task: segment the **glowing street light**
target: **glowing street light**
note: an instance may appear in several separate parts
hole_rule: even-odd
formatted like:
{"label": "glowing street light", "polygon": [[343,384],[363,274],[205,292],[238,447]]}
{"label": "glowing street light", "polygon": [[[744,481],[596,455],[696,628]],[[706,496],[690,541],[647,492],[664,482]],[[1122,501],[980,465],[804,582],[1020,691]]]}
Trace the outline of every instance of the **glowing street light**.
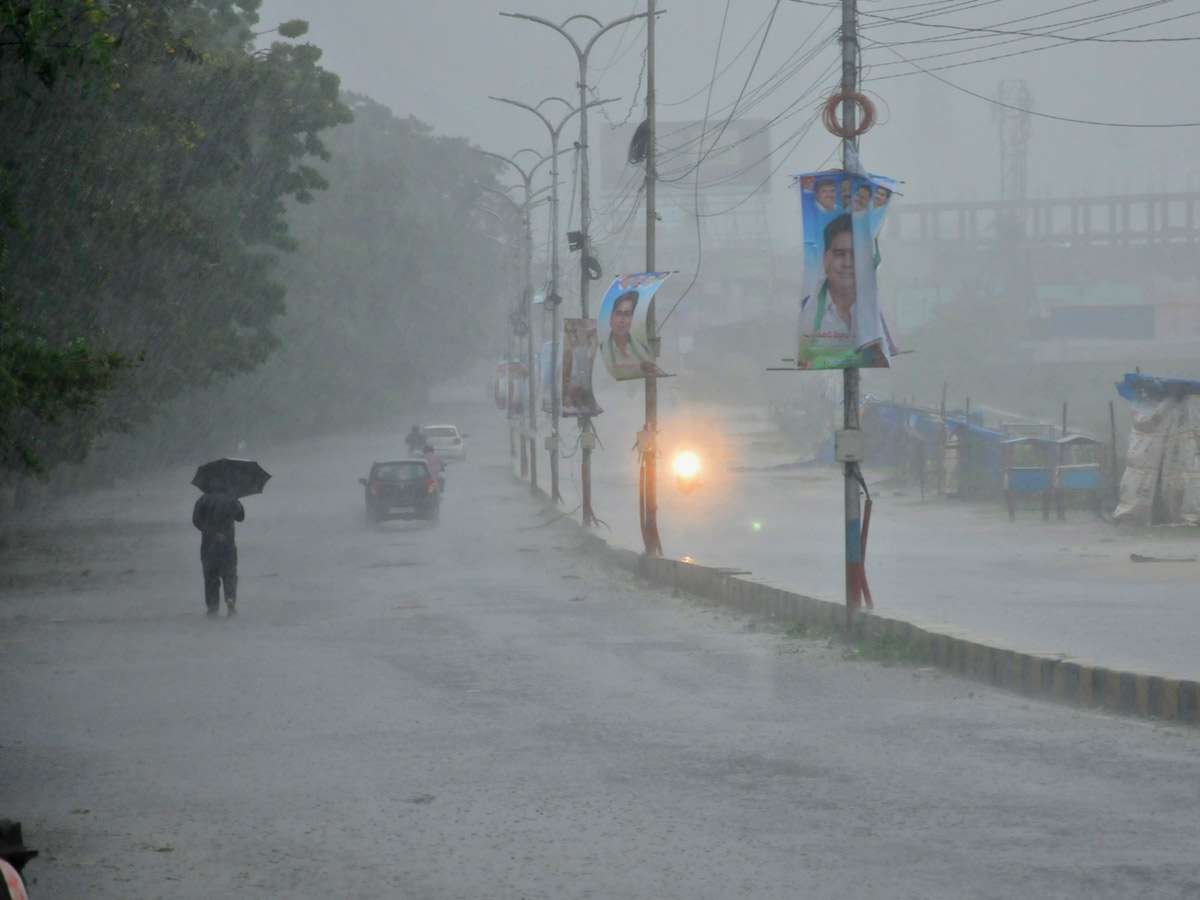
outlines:
{"label": "glowing street light", "polygon": [[675,475],[677,488],[684,493],[689,493],[700,486],[701,459],[694,451],[685,450],[678,453],[672,461],[672,469]]}

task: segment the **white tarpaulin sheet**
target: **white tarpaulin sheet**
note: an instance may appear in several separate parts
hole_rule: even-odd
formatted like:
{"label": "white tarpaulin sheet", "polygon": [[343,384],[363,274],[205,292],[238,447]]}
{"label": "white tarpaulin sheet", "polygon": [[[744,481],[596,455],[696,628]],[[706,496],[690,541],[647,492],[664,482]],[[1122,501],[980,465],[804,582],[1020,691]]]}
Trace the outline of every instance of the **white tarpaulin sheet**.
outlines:
{"label": "white tarpaulin sheet", "polygon": [[1119,487],[1119,502],[1114,512],[1114,520],[1133,525],[1200,525],[1200,394],[1171,391],[1166,393],[1138,390],[1136,385],[1131,395],[1133,422],[1125,468]]}

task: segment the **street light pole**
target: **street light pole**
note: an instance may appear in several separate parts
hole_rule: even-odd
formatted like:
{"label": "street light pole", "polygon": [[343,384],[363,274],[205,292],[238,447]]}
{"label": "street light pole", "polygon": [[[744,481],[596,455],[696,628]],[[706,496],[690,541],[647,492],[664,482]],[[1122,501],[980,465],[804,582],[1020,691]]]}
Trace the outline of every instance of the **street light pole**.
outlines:
{"label": "street light pole", "polygon": [[[569,42],[577,57],[580,121],[579,151],[580,155],[580,228],[581,240],[580,305],[582,318],[589,318],[588,291],[591,278],[589,264],[592,257],[589,233],[590,217],[590,197],[587,122],[586,111],[589,105],[587,98],[587,57],[598,39],[613,28],[646,17],[651,13],[632,14],[604,24],[593,16],[580,14],[569,17],[560,24],[532,15],[501,12],[502,16],[528,20],[552,29]],[[582,453],[581,474],[582,500],[582,520],[584,525],[596,524],[597,520],[591,507],[591,456],[593,443],[591,417],[583,415],[580,419]],[[577,19],[585,19],[595,24],[597,29],[583,47],[566,31],[566,25]]]}
{"label": "street light pole", "polygon": [[[514,418],[520,421],[520,416],[514,417],[510,404],[511,396],[511,374],[509,366],[516,355],[523,351],[523,338],[518,331],[517,322],[524,308],[525,297],[522,289],[517,307],[509,316],[509,326],[506,330],[507,342],[504,371],[505,385],[505,401],[509,438],[510,460],[518,456],[517,444],[519,443],[520,476],[523,480],[528,474],[528,454],[524,437],[516,440],[521,426],[513,427]],[[522,208],[504,192],[481,184],[482,189],[495,194],[509,203],[514,214],[506,218],[494,209],[477,204],[474,208],[493,217],[505,232],[512,230],[513,219],[522,218]],[[520,261],[519,265],[523,270],[526,252],[525,236],[523,230],[521,240],[506,245],[510,251],[506,265],[506,276],[511,275],[512,248],[515,244]],[[506,277],[506,290],[517,278],[513,277]]]}
{"label": "street light pole", "polygon": [[562,498],[559,489],[558,465],[559,457],[559,423],[561,411],[561,388],[559,374],[559,341],[561,325],[560,314],[561,299],[558,293],[559,265],[558,206],[558,143],[562,129],[574,114],[584,112],[587,107],[596,106],[613,101],[609,99],[591,101],[580,107],[570,109],[555,126],[540,109],[546,102],[555,101],[571,106],[569,102],[558,97],[545,98],[535,106],[514,100],[500,97],[489,97],[496,101],[509,104],[533,113],[547,128],[551,141],[551,215],[550,234],[551,276],[546,301],[551,306],[552,318],[552,366],[551,389],[552,408],[551,417],[552,425],[550,457],[551,479],[551,497],[554,502],[561,502]]}
{"label": "street light pole", "polygon": [[536,461],[537,421],[534,405],[534,337],[533,333],[532,244],[531,211],[532,201],[532,179],[538,168],[547,161],[552,161],[552,167],[556,169],[556,154],[540,159],[527,171],[511,158],[473,147],[477,152],[497,159],[513,167],[520,175],[524,184],[525,200],[523,207],[525,242],[525,299],[527,366],[528,372],[526,398],[527,432],[529,443],[529,467],[531,495],[537,496],[537,465]]}

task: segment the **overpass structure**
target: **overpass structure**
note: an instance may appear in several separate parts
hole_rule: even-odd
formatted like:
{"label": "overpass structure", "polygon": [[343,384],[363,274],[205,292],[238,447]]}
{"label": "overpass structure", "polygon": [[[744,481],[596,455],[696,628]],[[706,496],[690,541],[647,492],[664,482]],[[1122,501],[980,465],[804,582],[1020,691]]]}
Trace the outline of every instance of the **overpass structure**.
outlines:
{"label": "overpass structure", "polygon": [[1022,356],[1031,361],[1182,360],[1200,356],[1200,193],[1167,193],[1075,198],[921,204],[897,203],[889,213],[882,244],[896,321],[901,328],[917,325],[931,316],[935,306],[981,283],[1009,298],[1015,314],[1027,318],[1029,339]]}

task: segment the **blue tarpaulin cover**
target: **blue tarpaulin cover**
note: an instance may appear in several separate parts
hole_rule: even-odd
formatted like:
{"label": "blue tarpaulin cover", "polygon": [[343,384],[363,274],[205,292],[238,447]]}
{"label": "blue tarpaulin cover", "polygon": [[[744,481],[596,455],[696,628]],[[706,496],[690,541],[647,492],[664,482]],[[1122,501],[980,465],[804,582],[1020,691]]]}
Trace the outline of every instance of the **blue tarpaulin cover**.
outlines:
{"label": "blue tarpaulin cover", "polygon": [[1169,396],[1180,396],[1200,393],[1200,381],[1149,376],[1140,374],[1125,374],[1123,382],[1116,382],[1116,389],[1120,396],[1131,401],[1140,396],[1154,400]]}

